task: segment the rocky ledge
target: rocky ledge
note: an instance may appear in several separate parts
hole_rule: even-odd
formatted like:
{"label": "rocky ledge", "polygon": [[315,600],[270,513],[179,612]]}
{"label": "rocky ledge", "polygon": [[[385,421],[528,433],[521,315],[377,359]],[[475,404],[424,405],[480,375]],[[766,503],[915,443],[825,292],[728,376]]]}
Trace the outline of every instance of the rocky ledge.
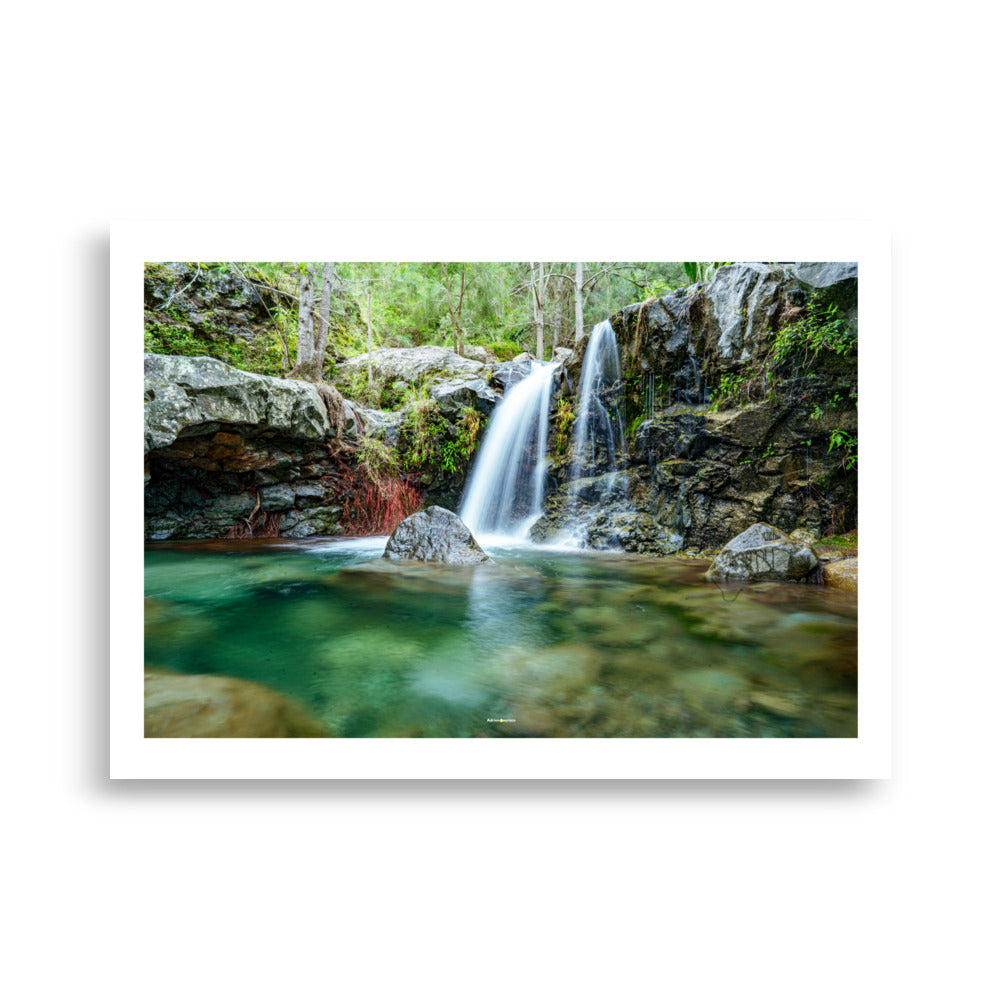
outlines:
{"label": "rocky ledge", "polygon": [[310,383],[250,374],[208,357],[145,355],[144,416],[145,446],[145,535],[148,540],[183,538],[201,539],[253,535],[255,531],[294,537],[339,533],[340,504],[335,503],[330,487],[330,419],[317,389]]}

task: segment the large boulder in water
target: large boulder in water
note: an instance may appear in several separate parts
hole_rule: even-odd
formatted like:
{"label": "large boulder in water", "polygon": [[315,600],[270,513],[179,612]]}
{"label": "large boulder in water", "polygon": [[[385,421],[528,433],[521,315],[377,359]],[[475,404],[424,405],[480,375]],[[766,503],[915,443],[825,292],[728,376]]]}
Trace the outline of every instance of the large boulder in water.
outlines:
{"label": "large boulder in water", "polygon": [[391,560],[415,560],[455,564],[472,564],[493,562],[473,537],[471,531],[457,515],[439,506],[432,506],[407,518],[399,524],[387,543],[383,558]]}
{"label": "large boulder in water", "polygon": [[819,559],[811,547],[795,541],[778,529],[765,523],[756,523],[727,543],[715,559],[706,574],[708,580],[721,582],[735,580],[751,581],[762,580],[804,580],[819,564]]}

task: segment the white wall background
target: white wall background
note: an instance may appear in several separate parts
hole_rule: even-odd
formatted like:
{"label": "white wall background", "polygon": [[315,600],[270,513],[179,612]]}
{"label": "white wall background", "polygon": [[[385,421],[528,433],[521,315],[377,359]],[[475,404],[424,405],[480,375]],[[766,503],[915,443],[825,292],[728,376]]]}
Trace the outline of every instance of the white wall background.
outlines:
{"label": "white wall background", "polygon": [[[997,698],[992,559],[995,507],[992,437],[997,355],[994,35],[968,0],[947,8],[848,2],[817,8],[786,2],[705,7],[542,5],[514,1],[501,6],[381,4],[367,16],[331,5],[23,5],[5,14],[3,311],[7,649],[3,685],[8,995],[19,997],[575,996],[790,997],[982,996],[989,990],[996,870],[992,814]],[[107,782],[107,223],[112,219],[483,218],[558,219],[876,220],[892,227],[894,250],[895,561],[893,575],[895,778],[882,782],[424,784]],[[890,590],[888,574],[865,583]]]}

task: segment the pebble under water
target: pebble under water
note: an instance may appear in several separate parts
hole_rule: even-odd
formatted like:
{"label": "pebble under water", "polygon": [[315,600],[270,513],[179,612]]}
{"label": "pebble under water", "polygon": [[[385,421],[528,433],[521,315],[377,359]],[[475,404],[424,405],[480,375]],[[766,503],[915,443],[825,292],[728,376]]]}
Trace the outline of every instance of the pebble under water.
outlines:
{"label": "pebble under water", "polygon": [[829,588],[777,583],[721,587],[703,581],[708,561],[549,550],[540,547],[488,548],[497,565],[463,567],[392,564],[380,559],[386,539],[150,544],[145,553],[146,665],[163,671],[223,675],[258,682],[298,700],[331,737],[853,737],[857,735],[857,596]]}

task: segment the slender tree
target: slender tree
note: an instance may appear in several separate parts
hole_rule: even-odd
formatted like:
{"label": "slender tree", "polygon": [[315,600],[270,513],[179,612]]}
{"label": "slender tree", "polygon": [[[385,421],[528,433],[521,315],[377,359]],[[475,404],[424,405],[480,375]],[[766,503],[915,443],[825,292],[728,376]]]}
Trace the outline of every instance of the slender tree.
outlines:
{"label": "slender tree", "polygon": [[334,264],[330,262],[325,262],[323,268],[323,278],[318,309],[318,321],[315,332],[312,366],[316,380],[321,381],[323,377],[326,351],[329,334],[329,320],[335,275]]}
{"label": "slender tree", "polygon": [[311,265],[301,264],[299,275],[298,330],[297,358],[294,373],[302,375],[311,368],[315,349],[314,328],[314,273]]}
{"label": "slender tree", "polygon": [[[547,281],[544,269],[544,262],[538,262],[537,278],[531,284],[533,311],[536,334],[536,357],[542,361],[544,354],[544,314],[545,288]],[[534,271],[534,262],[529,265]]]}
{"label": "slender tree", "polygon": [[574,286],[575,328],[575,343],[579,343],[582,339],[584,334],[583,303],[583,290],[584,286],[583,273],[583,262],[576,262]]}
{"label": "slender tree", "polygon": [[462,325],[462,311],[466,289],[466,263],[462,262],[460,266],[460,287],[456,303],[454,300],[452,276],[447,262],[441,262],[442,281],[447,295],[446,304],[453,330],[454,353],[464,356],[464,335]]}
{"label": "slender tree", "polygon": [[373,387],[374,382],[372,364],[372,353],[373,349],[372,338],[372,287],[370,282],[367,288],[366,316],[367,320],[367,360],[368,380],[369,390]]}

